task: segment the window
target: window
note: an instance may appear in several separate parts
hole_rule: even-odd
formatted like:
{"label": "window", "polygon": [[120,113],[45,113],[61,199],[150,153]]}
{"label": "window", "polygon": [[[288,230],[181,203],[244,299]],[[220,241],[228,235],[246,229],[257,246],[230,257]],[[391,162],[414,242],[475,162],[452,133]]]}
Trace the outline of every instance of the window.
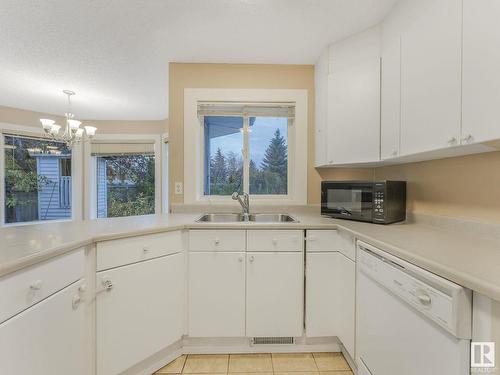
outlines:
{"label": "window", "polygon": [[70,219],[72,215],[72,200],[71,151],[62,143],[55,142],[40,138],[4,134],[4,222],[8,224],[47,220]]}
{"label": "window", "polygon": [[145,144],[131,143],[127,144],[105,143],[94,143],[92,147],[92,156],[95,162],[96,178],[96,215],[99,218],[155,214],[155,163],[154,144]]}
{"label": "window", "polygon": [[265,195],[286,196],[288,192],[288,129],[293,119],[294,106],[288,105],[280,105],[274,106],[264,105],[218,104],[201,104],[198,111],[200,116],[203,120],[204,158],[204,187],[203,191],[205,196],[219,196],[230,195],[236,191],[240,193],[245,192],[256,195]]}

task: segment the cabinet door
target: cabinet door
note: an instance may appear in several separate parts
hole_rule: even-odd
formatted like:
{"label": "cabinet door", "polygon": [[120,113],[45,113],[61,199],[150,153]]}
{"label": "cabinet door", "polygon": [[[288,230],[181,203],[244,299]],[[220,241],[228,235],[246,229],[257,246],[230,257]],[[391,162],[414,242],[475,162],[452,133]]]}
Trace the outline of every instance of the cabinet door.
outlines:
{"label": "cabinet door", "polygon": [[381,159],[388,159],[399,156],[400,150],[401,99],[401,79],[400,72],[401,62],[400,55],[401,51],[400,38],[399,34],[395,35],[388,31],[382,34],[381,82]]}
{"label": "cabinet door", "polygon": [[496,0],[464,0],[463,5],[463,116],[462,133],[463,143],[488,141],[500,138],[500,69],[500,2]]}
{"label": "cabinet door", "polygon": [[344,303],[336,292],[337,288],[339,260],[340,256],[338,252],[307,253],[306,260],[306,336],[311,337],[338,336],[339,305]]}
{"label": "cabinet door", "polygon": [[82,303],[73,307],[73,298],[79,295],[78,291],[79,283],[75,283],[10,319],[0,325],[0,373],[25,375],[30,374],[44,375],[67,374],[88,375],[91,370],[85,357],[87,339],[84,304]]}
{"label": "cabinet door", "polygon": [[335,288],[336,296],[339,302],[338,308],[337,335],[340,340],[351,357],[355,359],[355,262],[340,253],[339,252],[338,261],[338,269],[337,288]]}
{"label": "cabinet door", "polygon": [[329,52],[326,48],[315,67],[315,165],[316,167],[325,165],[327,163],[326,159],[327,141],[327,124],[326,124],[328,92],[328,60]]}
{"label": "cabinet door", "polygon": [[411,23],[405,26],[401,39],[401,97],[402,103],[401,154],[411,154],[444,148],[450,145],[455,145],[460,136],[461,106],[461,0],[418,0],[410,3],[414,4]]}
{"label": "cabinet door", "polygon": [[98,294],[96,302],[97,359],[97,375],[117,374],[142,361],[155,353],[180,339],[183,333],[184,291],[184,261],[182,252],[97,273],[97,286],[100,287],[105,280],[109,280],[113,286],[110,290]]}
{"label": "cabinet door", "polygon": [[380,161],[380,30],[376,27],[335,44],[330,47],[330,74],[328,84],[328,108],[327,113],[328,135],[328,163],[333,164],[345,164]]}
{"label": "cabinet door", "polygon": [[245,337],[245,253],[217,252],[191,252],[189,256],[189,303],[188,334],[192,337]]}
{"label": "cabinet door", "polygon": [[247,287],[246,310],[246,335],[250,337],[265,337],[269,336],[278,337],[290,336],[295,337],[302,336],[303,330],[303,286],[304,282],[303,271],[303,252],[292,253],[284,252],[263,253],[250,251],[247,255]]}

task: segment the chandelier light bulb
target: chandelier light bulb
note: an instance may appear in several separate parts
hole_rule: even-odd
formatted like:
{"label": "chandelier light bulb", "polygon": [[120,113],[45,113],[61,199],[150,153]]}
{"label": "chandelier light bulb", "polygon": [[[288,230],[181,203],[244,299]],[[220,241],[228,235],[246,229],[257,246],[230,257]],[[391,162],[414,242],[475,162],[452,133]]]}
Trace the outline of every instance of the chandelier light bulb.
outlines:
{"label": "chandelier light bulb", "polygon": [[55,135],[57,135],[59,132],[61,128],[61,126],[56,124],[53,124],[51,125],[50,134]]}
{"label": "chandelier light bulb", "polygon": [[50,131],[50,130],[52,126],[55,122],[54,120],[48,119],[40,119],[40,121],[45,132],[46,130],[46,132]]}
{"label": "chandelier light bulb", "polygon": [[83,135],[84,130],[83,128],[79,128],[76,130],[76,134],[75,135],[77,139],[81,139]]}
{"label": "chandelier light bulb", "polygon": [[80,121],[72,119],[67,120],[68,123],[70,128],[72,131],[76,131],[79,127],[81,123]]}
{"label": "chandelier light bulb", "polygon": [[83,127],[85,128],[86,135],[89,137],[93,137],[95,135],[97,128],[93,126],[87,126]]}

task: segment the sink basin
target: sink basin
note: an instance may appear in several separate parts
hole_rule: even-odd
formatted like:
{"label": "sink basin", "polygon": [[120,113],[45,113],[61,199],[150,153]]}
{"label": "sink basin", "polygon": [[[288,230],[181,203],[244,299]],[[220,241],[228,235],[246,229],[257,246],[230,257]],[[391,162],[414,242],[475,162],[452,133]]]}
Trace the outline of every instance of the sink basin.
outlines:
{"label": "sink basin", "polygon": [[250,214],[249,217],[249,221],[253,222],[272,223],[294,223],[299,221],[295,219],[295,218],[287,214],[262,213],[258,214]]}
{"label": "sink basin", "polygon": [[248,222],[271,223],[294,223],[299,222],[295,218],[287,214],[265,213],[249,214],[247,220],[244,215],[240,213],[208,213],[210,214],[205,214],[196,220],[196,222],[201,223],[229,223]]}
{"label": "sink basin", "polygon": [[200,222],[221,223],[242,222],[244,221],[244,217],[242,214],[238,213],[218,213],[216,214],[205,214],[196,220],[196,222]]}

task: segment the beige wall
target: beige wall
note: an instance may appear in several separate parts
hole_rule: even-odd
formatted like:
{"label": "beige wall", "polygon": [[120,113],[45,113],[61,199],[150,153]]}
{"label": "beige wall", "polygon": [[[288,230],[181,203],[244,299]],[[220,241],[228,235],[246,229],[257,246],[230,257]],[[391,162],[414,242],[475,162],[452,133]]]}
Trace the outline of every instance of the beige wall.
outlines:
{"label": "beige wall", "polygon": [[481,154],[414,163],[397,166],[384,167],[375,169],[374,175],[376,179],[400,179],[408,181],[408,210],[413,212],[473,219],[484,221],[500,222],[500,152]]}
{"label": "beige wall", "polygon": [[173,195],[174,189],[173,185],[176,181],[183,182],[183,141],[184,88],[221,88],[254,89],[308,89],[308,124],[309,128],[308,147],[308,202],[313,203],[319,202],[319,190],[320,176],[313,166],[314,152],[314,65],[258,65],[236,64],[203,64],[171,63],[169,69],[169,106],[170,172],[171,203],[183,203],[183,195]]}
{"label": "beige wall", "polygon": [[[151,134],[161,134],[168,131],[168,120],[150,121],[136,121],[108,120],[104,121],[100,120],[83,120],[83,124],[91,124],[98,127],[98,133],[103,134],[128,134],[132,133]],[[26,126],[40,127],[39,118],[51,118],[62,124],[64,120],[63,116],[59,116],[45,113],[37,112],[2,106],[0,106],[0,122]]]}

